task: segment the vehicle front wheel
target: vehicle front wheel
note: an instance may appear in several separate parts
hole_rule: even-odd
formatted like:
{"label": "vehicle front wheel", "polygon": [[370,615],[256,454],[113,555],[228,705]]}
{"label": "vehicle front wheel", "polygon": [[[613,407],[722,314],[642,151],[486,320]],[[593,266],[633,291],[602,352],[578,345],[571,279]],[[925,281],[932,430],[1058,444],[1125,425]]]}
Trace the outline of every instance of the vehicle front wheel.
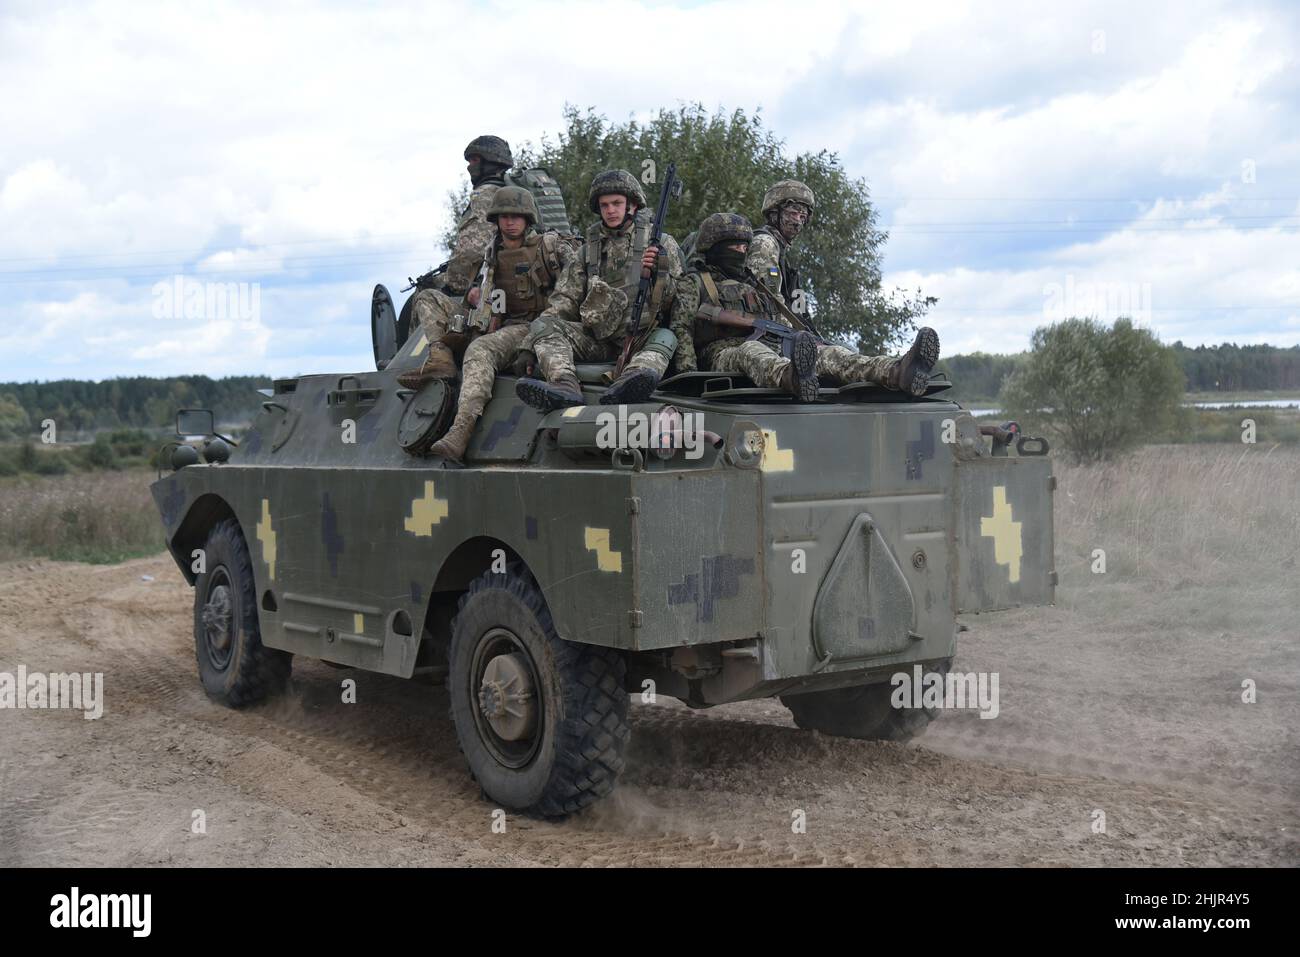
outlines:
{"label": "vehicle front wheel", "polygon": [[259,702],[283,688],[290,673],[292,657],[289,653],[265,647],[261,640],[252,566],[247,545],[235,519],[227,519],[212,527],[204,545],[205,571],[198,575],[195,583],[194,632],[197,664],[201,683],[208,694],[227,706],[238,708]]}
{"label": "vehicle front wheel", "polygon": [[[894,687],[888,682],[869,685],[781,696],[780,701],[790,710],[797,727],[834,736],[874,740],[905,741],[923,732],[938,715],[937,708],[894,708],[891,701]],[[951,659],[945,659],[936,666],[927,667],[924,672],[946,675],[951,666]]]}
{"label": "vehicle front wheel", "polygon": [[514,568],[505,574],[488,572],[475,580],[462,598],[452,628],[448,681],[452,716],[460,746],[478,783],[489,797],[509,809],[552,817],[569,815],[610,794],[624,765],[624,754],[630,731],[628,720],[629,700],[623,686],[626,662],[617,650],[568,642],[558,637],[538,586],[525,574]]}

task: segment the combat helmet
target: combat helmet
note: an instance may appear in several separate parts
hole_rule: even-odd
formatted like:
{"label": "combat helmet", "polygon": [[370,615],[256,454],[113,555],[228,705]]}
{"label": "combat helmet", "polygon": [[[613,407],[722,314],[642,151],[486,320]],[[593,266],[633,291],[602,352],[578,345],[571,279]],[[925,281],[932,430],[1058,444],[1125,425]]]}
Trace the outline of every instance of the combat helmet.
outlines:
{"label": "combat helmet", "polygon": [[699,229],[694,247],[694,255],[705,255],[715,244],[733,242],[750,242],[753,234],[752,226],[744,216],[734,213],[714,213],[705,218]]}
{"label": "combat helmet", "polygon": [[487,220],[495,224],[502,213],[523,216],[531,226],[536,226],[539,219],[537,208],[531,192],[525,188],[513,186],[505,186],[497,190],[486,216]]}
{"label": "combat helmet", "polygon": [[472,140],[465,149],[464,156],[467,161],[471,155],[476,153],[482,157],[484,161],[495,163],[508,167],[513,166],[513,158],[508,141],[493,135],[481,135]]}
{"label": "combat helmet", "polygon": [[637,180],[630,172],[620,169],[602,171],[593,178],[588,199],[591,212],[599,214],[599,198],[604,195],[615,194],[623,195],[631,202],[635,203],[639,209],[647,206],[646,197]]}
{"label": "combat helmet", "polygon": [[796,180],[783,180],[776,183],[768,189],[764,195],[762,205],[762,212],[765,216],[771,212],[777,210],[787,201],[795,201],[808,206],[810,212],[815,209],[815,197],[813,191],[805,184]]}

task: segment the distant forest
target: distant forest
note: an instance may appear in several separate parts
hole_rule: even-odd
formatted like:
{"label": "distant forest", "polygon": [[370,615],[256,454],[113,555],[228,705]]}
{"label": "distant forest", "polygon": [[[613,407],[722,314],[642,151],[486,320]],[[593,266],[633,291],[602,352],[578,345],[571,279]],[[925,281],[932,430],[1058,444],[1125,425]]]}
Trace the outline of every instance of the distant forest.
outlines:
{"label": "distant forest", "polygon": [[[1283,348],[1267,345],[1239,345],[1233,344],[1190,348],[1177,341],[1172,346],[1183,369],[1187,392],[1257,392],[1286,390],[1300,391],[1300,346]],[[1021,360],[1023,354],[1008,355],[974,353],[944,358],[939,364],[939,370],[948,373],[960,398],[995,399],[1003,381]]]}
{"label": "distant forest", "polygon": [[213,379],[203,376],[184,376],[172,378],[131,377],[97,382],[62,380],[40,383],[0,383],[0,440],[39,434],[42,420],[53,419],[61,432],[90,432],[123,428],[162,428],[174,424],[176,410],[188,407],[210,408],[216,412],[219,424],[232,425],[250,421],[264,399],[255,390],[271,387],[270,377],[242,376]]}
{"label": "distant forest", "polygon": [[[131,377],[95,382],[63,380],[40,383],[0,383],[0,441],[38,435],[43,419],[53,418],[61,430],[86,433],[123,428],[161,429],[173,423],[176,409],[187,407],[212,408],[222,425],[237,425],[251,420],[263,398],[255,390],[271,386],[270,377],[242,376],[213,379],[201,375],[169,378]],[[1300,346],[1282,348],[1265,345],[1225,345],[1189,348],[1177,341],[1172,347],[1179,357],[1190,392],[1227,392],[1300,391]],[[974,353],[943,358],[938,367],[954,381],[957,398],[995,400],[1005,377],[1014,369],[1022,356]]]}

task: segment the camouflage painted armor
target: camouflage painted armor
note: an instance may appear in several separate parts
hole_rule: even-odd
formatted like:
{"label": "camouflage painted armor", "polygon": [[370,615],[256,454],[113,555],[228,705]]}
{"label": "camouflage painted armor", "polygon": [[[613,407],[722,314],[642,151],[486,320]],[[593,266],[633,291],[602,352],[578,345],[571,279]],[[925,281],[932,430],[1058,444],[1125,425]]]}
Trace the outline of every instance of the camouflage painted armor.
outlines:
{"label": "camouflage painted armor", "polygon": [[[640,208],[634,217],[616,230],[597,223],[588,230],[586,240],[556,284],[548,306],[534,324],[534,331],[522,348],[535,352],[542,374],[549,380],[575,374],[574,361],[600,362],[616,360],[622,350],[626,326],[640,279],[640,262],[646,248],[651,220],[650,211]],[[652,327],[663,312],[674,310],[683,273],[680,249],[670,235],[663,233],[653,290],[642,315],[642,329]],[[642,349],[629,360],[627,368],[650,368],[662,376],[670,358],[657,349]]]}
{"label": "camouflage painted armor", "polygon": [[[676,361],[681,372],[695,369],[693,361],[697,349],[706,369],[713,371],[742,373],[761,388],[780,388],[783,375],[790,360],[781,356],[776,344],[763,339],[749,340],[744,330],[717,326],[697,320],[692,326],[673,325],[679,339]],[[792,324],[753,283],[726,279],[713,270],[701,269],[687,275],[682,294],[682,303],[703,302],[737,312],[748,312],[792,328]],[[817,350],[816,376],[844,383],[864,382],[887,385],[895,359],[888,356],[865,356],[839,345],[820,343]],[[680,333],[688,328],[692,334],[685,337]]]}

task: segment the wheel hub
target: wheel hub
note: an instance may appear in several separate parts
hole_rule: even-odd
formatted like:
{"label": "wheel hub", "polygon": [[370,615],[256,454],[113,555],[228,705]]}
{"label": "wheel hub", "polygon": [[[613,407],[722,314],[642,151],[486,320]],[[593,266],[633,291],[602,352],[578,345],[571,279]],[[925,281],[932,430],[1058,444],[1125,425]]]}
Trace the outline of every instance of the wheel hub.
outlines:
{"label": "wheel hub", "polygon": [[518,653],[500,654],[491,659],[484,668],[478,695],[479,709],[495,734],[505,741],[521,741],[532,735],[537,723],[536,695],[528,662]]}
{"label": "wheel hub", "polygon": [[229,648],[231,640],[232,606],[230,591],[226,585],[220,584],[212,589],[202,611],[202,618],[209,646],[215,651],[224,652]]}

